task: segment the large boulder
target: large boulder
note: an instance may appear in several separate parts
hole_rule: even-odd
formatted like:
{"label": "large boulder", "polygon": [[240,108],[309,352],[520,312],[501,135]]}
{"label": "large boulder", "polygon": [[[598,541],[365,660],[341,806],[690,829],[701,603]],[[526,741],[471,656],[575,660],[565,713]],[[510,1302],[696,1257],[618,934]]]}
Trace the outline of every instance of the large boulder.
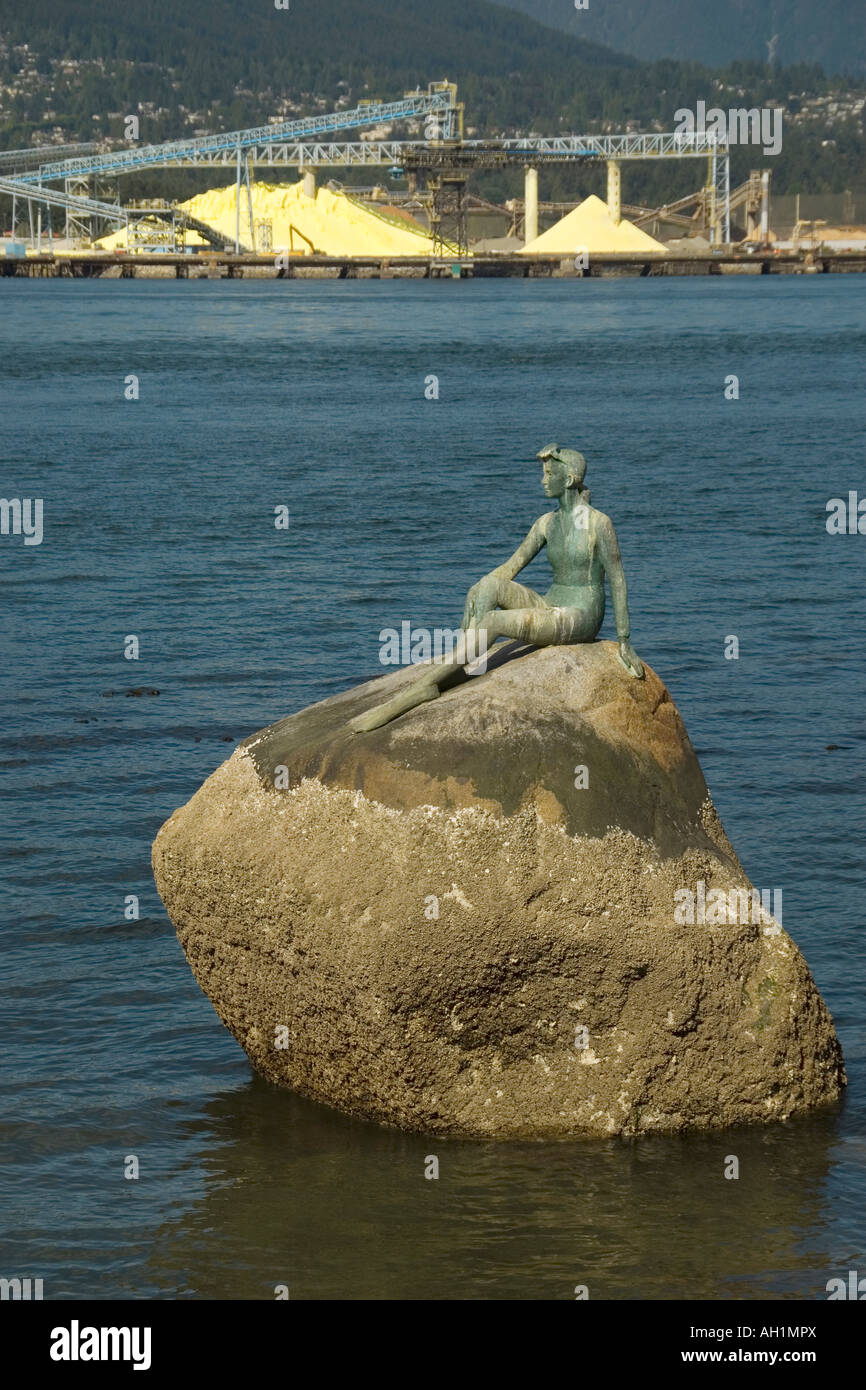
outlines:
{"label": "large boulder", "polygon": [[778,1119],[836,1100],[846,1079],[833,1024],[802,956],[780,925],[748,899],[749,883],[714,811],[696,755],[669,692],[654,671],[638,682],[621,667],[612,642],[506,651],[487,670],[374,732],[354,735],[347,723],[418,675],[404,669],[303,710],[247,739],[160,830],[152,853],[156,880],[194,974],[224,1022],[265,1077],[350,1113],[433,1133],[497,1136],[639,1133]]}

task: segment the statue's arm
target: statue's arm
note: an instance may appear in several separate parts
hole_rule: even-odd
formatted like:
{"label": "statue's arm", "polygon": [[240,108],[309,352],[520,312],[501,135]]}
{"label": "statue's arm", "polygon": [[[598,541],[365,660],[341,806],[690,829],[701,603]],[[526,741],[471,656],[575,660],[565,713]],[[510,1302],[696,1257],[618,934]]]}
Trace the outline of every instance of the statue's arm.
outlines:
{"label": "statue's arm", "polygon": [[552,513],[546,513],[535,522],[524,540],[511,557],[472,586],[467,593],[462,623],[464,629],[475,624],[479,609],[486,612],[491,606],[491,588],[495,591],[498,583],[503,580],[510,581],[525,568],[546,543],[548,526]]}
{"label": "statue's arm", "polygon": [[627,597],[627,587],[617,537],[612,523],[609,518],[603,516],[598,532],[602,562],[609,583],[621,660],[631,674],[640,679],[644,676],[643,666],[630,643],[630,622]]}
{"label": "statue's arm", "polygon": [[491,572],[491,574],[511,581],[524,569],[546,544],[548,524],[554,513],[545,513],[535,522],[522,543],[510,558]]}

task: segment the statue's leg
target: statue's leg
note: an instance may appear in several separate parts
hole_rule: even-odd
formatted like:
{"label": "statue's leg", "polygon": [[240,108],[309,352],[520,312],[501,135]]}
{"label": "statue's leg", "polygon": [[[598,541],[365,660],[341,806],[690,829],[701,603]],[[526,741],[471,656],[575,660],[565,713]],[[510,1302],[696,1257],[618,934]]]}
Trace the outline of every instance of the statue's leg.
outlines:
{"label": "statue's leg", "polygon": [[477,584],[467,597],[463,618],[463,627],[484,628],[487,615],[498,609],[515,610],[549,608],[546,599],[534,590],[515,581],[492,576],[488,576]]}
{"label": "statue's leg", "polygon": [[561,608],[545,605],[541,607],[500,609],[481,618],[481,625],[486,629],[488,641],[496,636],[518,639],[538,646],[557,645],[593,641],[598,629],[597,615],[578,607]]}
{"label": "statue's leg", "polygon": [[562,631],[562,621],[555,616],[571,610],[551,609],[543,597],[528,587],[509,580],[493,579],[480,582],[475,602],[471,605],[467,602],[462,630],[472,629],[485,634],[483,650],[479,653],[477,641],[468,638],[468,649],[461,643],[451,662],[426,665],[418,679],[390,700],[369,710],[352,720],[350,727],[356,732],[366,732],[378,728],[421,704],[439,697],[441,683],[465,667],[468,661],[484,654],[492,639],[499,636],[514,636],[538,644],[584,639],[543,634]]}
{"label": "statue's leg", "polygon": [[439,661],[422,666],[422,672],[416,680],[388,701],[365,712],[351,721],[349,726],[356,732],[366,732],[382,726],[414,707],[439,697],[441,683],[465,668],[470,661],[474,664],[480,655],[485,657],[489,643],[489,633],[484,631],[480,645],[476,633],[484,629],[473,631],[461,629],[450,660],[446,662]]}

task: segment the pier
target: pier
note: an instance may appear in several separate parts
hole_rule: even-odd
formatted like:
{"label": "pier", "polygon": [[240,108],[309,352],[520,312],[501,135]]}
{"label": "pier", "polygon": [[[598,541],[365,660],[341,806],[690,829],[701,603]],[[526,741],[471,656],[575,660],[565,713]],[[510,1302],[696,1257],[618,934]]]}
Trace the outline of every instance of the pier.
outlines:
{"label": "pier", "polygon": [[300,255],[295,256],[209,251],[198,253],[123,253],[99,251],[60,252],[0,257],[0,276],[31,278],[178,279],[328,279],[611,278],[619,276],[774,275],[866,272],[866,252],[815,251],[755,252],[721,249],[704,253],[655,255],[614,253],[592,255],[587,265],[579,266],[574,258],[516,253],[487,253],[461,257],[404,256],[396,257]]}

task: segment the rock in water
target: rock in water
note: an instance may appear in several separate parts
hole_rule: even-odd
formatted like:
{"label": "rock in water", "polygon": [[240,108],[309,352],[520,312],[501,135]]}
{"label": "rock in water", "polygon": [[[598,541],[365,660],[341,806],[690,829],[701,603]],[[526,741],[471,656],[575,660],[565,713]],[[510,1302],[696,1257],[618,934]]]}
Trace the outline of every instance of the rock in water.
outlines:
{"label": "rock in water", "polygon": [[[838,1099],[845,1080],[841,1051],[829,1015],[802,956],[782,927],[730,891],[751,888],[718,819],[680,715],[658,675],[635,681],[620,665],[612,642],[494,655],[489,670],[370,734],[354,735],[347,722],[418,676],[406,668],[305,709],[246,740],[159,832],[152,855],[157,884],[199,984],[260,1074],[349,1113],[430,1133],[503,1137],[641,1133],[779,1119]],[[719,888],[737,915],[726,922]],[[693,899],[695,921],[682,923]]]}

